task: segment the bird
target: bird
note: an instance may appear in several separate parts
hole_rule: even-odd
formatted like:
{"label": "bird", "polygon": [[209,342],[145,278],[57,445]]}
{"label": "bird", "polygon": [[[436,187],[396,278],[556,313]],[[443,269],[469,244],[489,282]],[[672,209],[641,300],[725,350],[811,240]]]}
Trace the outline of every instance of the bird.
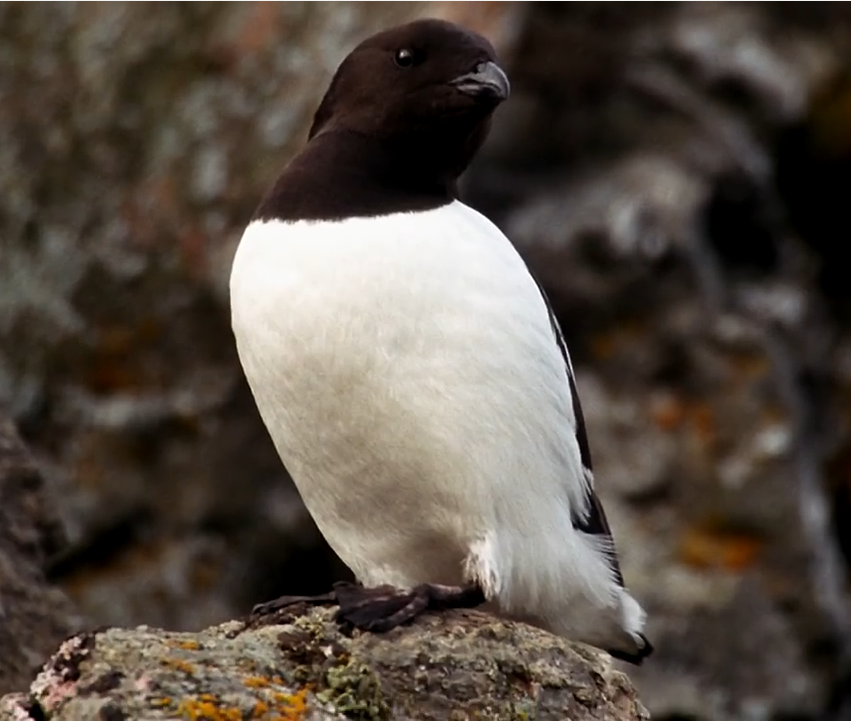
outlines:
{"label": "bird", "polygon": [[239,359],[264,425],[319,531],[357,579],[318,597],[284,597],[255,608],[267,613],[300,599],[339,603],[338,620],[366,631],[384,632],[429,609],[476,606],[606,650],[616,658],[639,664],[653,649],[644,632],[646,613],[625,586],[609,525],[595,490],[590,452],[573,368],[561,329],[541,287],[509,239],[491,221],[459,200],[458,180],[486,139],[495,109],[510,96],[510,83],[488,39],[447,20],[423,19],[376,33],[356,46],[338,67],[315,113],[305,146],[285,167],[253,215],[238,244],[230,277],[231,318]]}

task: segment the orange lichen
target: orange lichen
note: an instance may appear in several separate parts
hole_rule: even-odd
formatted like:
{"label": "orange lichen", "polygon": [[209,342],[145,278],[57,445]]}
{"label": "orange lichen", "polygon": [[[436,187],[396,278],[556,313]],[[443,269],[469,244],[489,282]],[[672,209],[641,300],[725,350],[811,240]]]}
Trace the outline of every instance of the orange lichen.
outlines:
{"label": "orange lichen", "polygon": [[280,712],[280,716],[275,717],[275,721],[301,721],[308,709],[306,698],[310,687],[306,687],[294,694],[275,693],[274,698],[277,705],[275,710]]}
{"label": "orange lichen", "polygon": [[623,322],[617,327],[597,334],[592,337],[590,343],[590,350],[594,357],[601,361],[610,360],[630,349],[634,345],[641,342],[646,336],[647,330],[645,324],[637,320]]}
{"label": "orange lichen", "polygon": [[680,557],[685,564],[695,568],[718,568],[734,572],[744,571],[755,562],[763,544],[761,540],[747,533],[705,528],[693,528],[686,532],[680,543]]}
{"label": "orange lichen", "polygon": [[771,371],[771,364],[769,358],[765,355],[752,353],[746,354],[742,353],[733,356],[732,361],[733,368],[738,372],[739,377],[734,379],[737,384],[744,382],[748,382],[764,376]]}
{"label": "orange lichen", "polygon": [[169,657],[161,659],[160,663],[164,665],[183,672],[187,674],[191,674],[194,672],[194,668],[192,664],[182,659],[172,657]]}
{"label": "orange lichen", "polygon": [[172,705],[172,699],[169,697],[162,697],[160,698],[156,698],[151,700],[149,705],[156,707],[164,707]]}
{"label": "orange lichen", "polygon": [[253,688],[264,688],[269,686],[271,682],[267,678],[260,676],[251,676],[243,679],[243,684],[248,687]]}
{"label": "orange lichen", "polygon": [[239,708],[233,707],[221,707],[212,702],[190,698],[181,702],[178,708],[178,713],[188,721],[243,721],[243,713]]}
{"label": "orange lichen", "polygon": [[651,416],[654,422],[660,430],[667,432],[675,431],[684,421],[686,414],[686,407],[681,401],[672,396],[666,396],[653,404],[651,411]]}
{"label": "orange lichen", "polygon": [[600,360],[606,360],[610,358],[614,355],[616,348],[616,340],[611,332],[604,334],[600,334],[594,337],[591,342],[591,350],[594,357]]}
{"label": "orange lichen", "polygon": [[252,718],[261,718],[265,716],[269,711],[269,707],[267,703],[263,701],[257,701],[251,712]]}
{"label": "orange lichen", "polygon": [[[183,699],[177,707],[177,713],[187,721],[244,721],[244,719],[255,719],[259,721],[303,721],[308,710],[307,695],[310,689],[308,686],[293,694],[265,691],[266,699],[257,699],[251,710],[246,713],[243,709],[230,705],[226,705],[216,695],[208,693],[193,697]],[[246,679],[248,687],[267,688],[270,681],[258,677]],[[166,705],[161,702],[156,705]]]}
{"label": "orange lichen", "polygon": [[717,429],[717,426],[713,409],[708,403],[693,403],[689,409],[689,417],[692,428],[698,439],[705,445],[710,445],[715,441]]}
{"label": "orange lichen", "polygon": [[200,650],[202,647],[200,643],[193,639],[167,639],[166,644],[171,648],[177,648],[192,651]]}

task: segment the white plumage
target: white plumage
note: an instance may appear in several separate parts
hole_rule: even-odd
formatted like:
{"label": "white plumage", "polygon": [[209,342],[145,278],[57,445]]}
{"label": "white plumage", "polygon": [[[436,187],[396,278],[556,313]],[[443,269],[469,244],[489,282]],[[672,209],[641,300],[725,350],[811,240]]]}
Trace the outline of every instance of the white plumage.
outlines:
{"label": "white plumage", "polygon": [[632,653],[640,646],[645,613],[615,579],[604,538],[575,530],[571,519],[588,509],[587,480],[581,462],[565,361],[554,338],[546,303],[524,263],[507,238],[485,217],[457,201],[430,211],[334,221],[254,221],[245,232],[234,261],[231,282],[233,324],[240,358],[262,417],[313,518],[333,549],[366,585],[386,583],[404,588],[425,582],[453,585],[476,580],[501,613],[530,621],[559,634]]}

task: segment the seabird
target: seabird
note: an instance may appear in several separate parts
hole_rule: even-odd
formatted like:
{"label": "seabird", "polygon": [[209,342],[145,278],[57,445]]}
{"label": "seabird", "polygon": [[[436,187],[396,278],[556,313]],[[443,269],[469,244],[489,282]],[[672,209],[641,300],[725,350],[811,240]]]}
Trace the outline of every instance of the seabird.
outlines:
{"label": "seabird", "polygon": [[[341,63],[316,113],[305,148],[285,168],[247,226],[236,253],[231,278],[232,323],[240,360],[266,428],[320,531],[359,581],[312,600],[339,602],[338,619],[363,629],[382,632],[429,608],[486,604],[496,612],[605,649],[618,658],[638,663],[653,649],[643,633],[645,612],[625,588],[606,515],[595,492],[588,442],[572,366],[562,333],[543,292],[510,241],[491,221],[458,200],[457,181],[486,138],[494,109],[509,96],[509,82],[487,39],[444,20],[421,20],[376,34],[358,45]],[[268,612],[295,600],[287,596],[258,608]]]}

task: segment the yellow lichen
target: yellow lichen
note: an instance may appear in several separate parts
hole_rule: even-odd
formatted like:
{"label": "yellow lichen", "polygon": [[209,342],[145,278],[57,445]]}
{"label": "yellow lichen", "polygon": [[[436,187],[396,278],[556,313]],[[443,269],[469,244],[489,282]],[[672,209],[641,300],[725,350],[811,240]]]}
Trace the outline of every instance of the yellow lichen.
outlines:
{"label": "yellow lichen", "polygon": [[265,688],[269,686],[271,682],[267,678],[260,676],[251,676],[243,679],[243,683],[246,687],[253,688]]}
{"label": "yellow lichen", "polygon": [[190,698],[182,701],[178,708],[178,713],[188,721],[243,721],[243,715],[241,710],[235,707],[219,707],[213,702]]}
{"label": "yellow lichen", "polygon": [[268,704],[263,701],[257,701],[255,705],[252,710],[252,718],[262,718],[269,712],[269,708]]}
{"label": "yellow lichen", "polygon": [[[248,715],[240,708],[224,705],[217,696],[207,693],[194,697],[183,699],[178,706],[177,714],[186,721],[243,721],[247,718],[265,721],[303,721],[308,710],[307,695],[310,689],[306,687],[295,693],[272,693],[266,691],[266,699],[257,700]],[[257,687],[264,688],[270,684],[266,679],[260,679],[266,683],[262,683]]]}
{"label": "yellow lichen", "polygon": [[275,721],[301,721],[308,709],[308,704],[306,698],[310,688],[306,687],[294,694],[274,693],[274,699],[277,703],[275,710],[279,712],[281,715],[274,717]]}
{"label": "yellow lichen", "polygon": [[193,673],[194,669],[192,664],[182,659],[172,657],[169,657],[161,659],[161,664],[165,665],[188,674]]}

